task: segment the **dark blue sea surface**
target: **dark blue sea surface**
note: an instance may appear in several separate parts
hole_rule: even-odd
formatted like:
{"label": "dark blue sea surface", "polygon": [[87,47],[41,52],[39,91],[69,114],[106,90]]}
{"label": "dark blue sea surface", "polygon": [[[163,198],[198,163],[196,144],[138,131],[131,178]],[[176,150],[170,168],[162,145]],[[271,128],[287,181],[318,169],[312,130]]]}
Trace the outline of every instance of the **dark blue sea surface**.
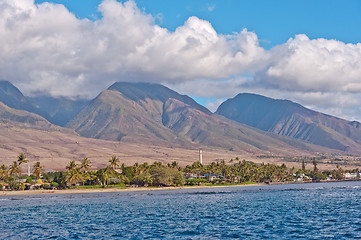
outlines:
{"label": "dark blue sea surface", "polygon": [[361,239],[361,182],[339,182],[333,183],[290,184],[284,185],[235,187],[228,188],[192,189],[160,191],[78,194],[69,194],[30,196],[0,196],[0,239],[7,239],[291,239]]}

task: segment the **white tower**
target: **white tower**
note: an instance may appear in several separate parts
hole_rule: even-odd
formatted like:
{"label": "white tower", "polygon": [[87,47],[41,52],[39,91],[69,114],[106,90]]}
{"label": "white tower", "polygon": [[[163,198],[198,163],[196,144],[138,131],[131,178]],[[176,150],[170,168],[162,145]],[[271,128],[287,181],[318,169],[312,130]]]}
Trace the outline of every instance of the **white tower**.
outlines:
{"label": "white tower", "polygon": [[30,176],[30,163],[28,161],[28,176]]}
{"label": "white tower", "polygon": [[199,161],[202,165],[203,164],[202,159],[202,151],[200,148],[199,153]]}

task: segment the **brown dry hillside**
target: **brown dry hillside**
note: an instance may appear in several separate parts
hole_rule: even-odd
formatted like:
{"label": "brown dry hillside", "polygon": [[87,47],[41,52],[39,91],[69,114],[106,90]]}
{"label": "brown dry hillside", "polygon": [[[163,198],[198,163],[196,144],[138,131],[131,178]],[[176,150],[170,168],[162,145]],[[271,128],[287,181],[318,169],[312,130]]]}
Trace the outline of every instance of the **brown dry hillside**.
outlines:
{"label": "brown dry hillside", "polygon": [[[1,103],[0,104],[0,164],[4,164],[9,165],[11,162],[16,160],[18,154],[24,152],[32,165],[37,161],[40,161],[48,171],[55,170],[63,170],[69,161],[79,161],[85,157],[89,158],[95,168],[100,168],[105,166],[111,156],[116,156],[125,164],[160,161],[164,163],[177,161],[183,166],[198,160],[198,149],[202,146],[199,144],[188,144],[185,148],[183,144],[151,139],[142,139],[138,142],[136,138],[125,138],[122,142],[102,140],[82,137],[71,130],[53,125],[43,118],[35,114],[20,110],[12,109]],[[238,157],[249,160],[255,158],[257,154],[269,154],[272,152],[253,148],[254,151],[231,151],[215,147],[202,147],[204,154],[203,158],[205,163],[209,163],[212,161],[228,160],[232,158]],[[304,154],[300,151],[287,153],[287,148],[283,149],[273,149],[272,153],[291,155]],[[170,114],[171,107],[166,111]]]}
{"label": "brown dry hillside", "polygon": [[[205,164],[215,161],[228,160],[236,157],[257,162],[275,162],[281,164],[282,156],[312,156],[316,152],[306,152],[298,149],[290,148],[286,145],[277,148],[265,149],[253,147],[242,150],[233,150],[217,147],[209,147],[195,143],[186,145],[151,139],[142,139],[124,138],[122,142],[96,139],[82,137],[71,130],[53,125],[43,118],[35,114],[10,108],[0,103],[0,146],[0,164],[8,165],[17,159],[17,155],[22,152],[26,154],[32,166],[38,160],[48,171],[57,170],[63,170],[70,161],[79,161],[85,157],[89,158],[93,164],[93,168],[102,168],[107,164],[110,157],[117,156],[121,162],[129,165],[137,162],[141,163],[145,162],[152,163],[157,160],[166,163],[177,161],[182,167],[198,160],[198,149],[203,148],[203,159]],[[205,114],[193,109],[188,109],[185,104],[173,100],[166,105],[167,126],[174,127],[173,132],[186,131],[185,138],[192,137],[194,124],[198,125],[198,114]],[[229,121],[215,116],[209,116],[207,121],[202,120],[206,128]],[[186,125],[176,125],[180,116],[190,118]],[[171,110],[177,108],[184,108],[182,114],[173,115]],[[259,155],[270,156],[278,155],[278,158],[258,158]],[[221,128],[217,131],[239,131],[234,129]],[[297,163],[287,163],[288,165],[297,167]],[[243,129],[244,134],[248,134],[247,129]],[[261,139],[268,136],[259,135]],[[205,131],[199,135],[208,134]],[[208,138],[214,138],[211,134]],[[255,142],[260,141],[255,138]],[[326,153],[328,149],[323,149]]]}
{"label": "brown dry hillside", "polygon": [[[121,162],[130,165],[137,163],[160,161],[163,163],[169,163],[176,160],[182,166],[189,165],[198,160],[198,145],[191,148],[184,148],[179,146],[163,145],[161,146],[150,143],[141,143],[119,142],[87,138],[81,137],[71,133],[56,131],[47,131],[11,126],[0,122],[0,164],[10,165],[10,163],[16,160],[19,153],[24,152],[32,166],[36,161],[40,161],[45,167],[46,171],[61,170],[65,170],[65,166],[71,161],[79,162],[85,157],[89,158],[93,165],[92,169],[103,168],[108,164],[108,160],[113,156],[117,156]],[[256,153],[252,153],[243,151],[233,151],[212,147],[202,147],[203,153],[203,161],[206,165],[213,161],[220,161],[224,160],[227,162],[232,158],[240,157],[238,159],[253,161],[257,163],[273,163],[280,164],[284,163],[290,167],[301,168],[300,163],[296,162],[288,162],[283,159],[284,156],[292,157],[301,156],[313,157],[316,153],[294,152],[290,151],[287,155],[282,155],[276,152],[260,151]],[[335,169],[337,164],[323,164],[319,163],[318,168],[322,170],[325,169]],[[358,166],[348,165],[342,168],[355,168]],[[258,158],[259,155],[270,156],[270,158]],[[312,168],[312,164],[308,164],[306,168]],[[22,172],[26,172],[27,169],[25,165]]]}
{"label": "brown dry hillside", "polygon": [[[184,166],[198,160],[198,145],[191,148],[184,148],[177,146],[159,146],[148,143],[138,143],[120,142],[101,140],[81,137],[74,134],[57,131],[47,131],[11,126],[0,122],[0,164],[4,164],[8,165],[13,161],[15,161],[18,154],[22,152],[26,153],[31,165],[37,161],[44,165],[47,170],[63,170],[69,161],[79,161],[85,157],[89,158],[95,168],[100,168],[105,166],[111,156],[118,156],[121,162],[128,164],[159,161],[165,163],[174,161],[178,161],[180,165]],[[205,163],[209,163],[212,161],[228,160],[232,158],[238,157],[249,160],[255,158],[254,154],[242,152],[229,151],[217,148],[203,148],[203,158]]]}
{"label": "brown dry hillside", "polygon": [[[188,96],[181,95],[161,85],[141,83],[137,84],[123,83],[116,83],[88,104],[69,124],[74,130],[54,125],[39,115],[22,110],[13,109],[0,102],[0,162],[7,165],[16,160],[17,155],[22,152],[27,155],[31,165],[38,161],[45,166],[47,170],[63,170],[69,161],[79,161],[83,158],[87,157],[93,162],[94,168],[100,168],[105,166],[111,156],[118,156],[122,163],[128,164],[159,161],[164,163],[178,161],[180,165],[184,166],[198,160],[198,150],[202,147],[204,154],[204,163],[215,161],[228,160],[236,157],[257,162],[271,162],[282,163],[283,157],[304,156],[314,156],[320,153],[332,153],[343,154],[344,152],[307,143],[288,137],[262,131],[211,113]],[[297,161],[286,165],[298,167]]]}
{"label": "brown dry hillside", "polygon": [[221,116],[212,113],[187,96],[179,94],[159,84],[139,83],[116,83],[104,91],[92,101],[71,121],[66,126],[73,129],[82,136],[106,140],[139,142],[150,141],[155,145],[173,144],[180,145],[187,149],[195,144],[199,144],[205,146],[252,153],[269,152],[288,154],[292,152],[296,153],[314,151],[330,151],[294,139],[280,136],[262,131],[227,119]]}
{"label": "brown dry hillside", "polygon": [[[20,110],[12,109],[0,102],[0,164],[4,164],[8,165],[17,159],[18,154],[24,152],[32,165],[38,160],[48,171],[53,170],[63,170],[69,161],[79,161],[85,157],[89,158],[92,163],[94,168],[100,168],[105,166],[111,156],[116,156],[125,164],[160,161],[164,163],[177,161],[182,165],[190,164],[198,159],[198,151],[199,145],[188,146],[187,148],[183,148],[178,145],[164,141],[155,143],[150,140],[137,143],[134,139],[133,143],[101,140],[81,137],[72,130],[53,125],[43,118],[35,114]],[[229,152],[221,149],[204,149],[204,158],[205,162],[220,160],[226,160],[236,156],[245,156],[248,160],[249,154]]]}

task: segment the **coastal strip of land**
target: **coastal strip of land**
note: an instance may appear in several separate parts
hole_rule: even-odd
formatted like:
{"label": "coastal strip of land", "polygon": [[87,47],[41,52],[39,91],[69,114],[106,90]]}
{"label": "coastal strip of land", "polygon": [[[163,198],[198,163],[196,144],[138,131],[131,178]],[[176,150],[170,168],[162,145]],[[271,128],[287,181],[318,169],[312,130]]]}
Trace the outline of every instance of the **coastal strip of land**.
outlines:
{"label": "coastal strip of land", "polygon": [[267,185],[263,183],[257,183],[255,184],[247,184],[227,185],[223,185],[209,186],[205,185],[193,186],[189,186],[167,187],[138,187],[116,188],[79,188],[71,189],[49,190],[40,189],[38,190],[12,191],[1,191],[0,196],[5,196],[28,195],[39,195],[62,194],[75,194],[98,193],[108,193],[125,192],[148,191],[176,190],[185,189],[203,189],[207,188],[234,187],[262,186]]}

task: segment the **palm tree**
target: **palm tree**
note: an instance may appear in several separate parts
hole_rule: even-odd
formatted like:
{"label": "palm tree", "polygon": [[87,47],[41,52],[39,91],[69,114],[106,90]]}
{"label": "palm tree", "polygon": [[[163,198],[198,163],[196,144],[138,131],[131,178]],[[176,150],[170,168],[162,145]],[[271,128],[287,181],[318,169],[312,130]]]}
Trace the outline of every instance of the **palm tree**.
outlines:
{"label": "palm tree", "polygon": [[84,158],[81,162],[80,169],[81,169],[85,172],[89,171],[91,164],[91,162],[87,159],[89,158]]}
{"label": "palm tree", "polygon": [[83,180],[83,177],[81,173],[80,169],[74,161],[71,161],[66,167],[67,171],[66,172],[65,181],[70,184],[71,187],[73,184]]}
{"label": "palm tree", "polygon": [[71,171],[77,167],[77,163],[76,165],[75,161],[71,161],[66,167],[67,170],[70,171]]}
{"label": "palm tree", "polygon": [[305,171],[305,162],[303,158],[302,161],[302,171]]}
{"label": "palm tree", "polygon": [[13,164],[10,165],[9,170],[10,175],[15,177],[16,175],[20,176],[21,173],[20,166],[15,160],[13,163]]}
{"label": "palm tree", "polygon": [[78,183],[78,182],[83,180],[83,177],[80,171],[79,172],[79,168],[77,168],[72,171],[67,171],[66,174],[65,181],[70,184],[71,187],[73,184],[74,183]]}
{"label": "palm tree", "polygon": [[158,161],[155,161],[152,165],[152,166],[157,167],[161,167],[162,165],[162,163]]}
{"label": "palm tree", "polygon": [[136,176],[140,175],[142,173],[142,169],[140,165],[137,163],[136,162],[133,166],[133,170],[135,175]]}
{"label": "palm tree", "polygon": [[89,158],[84,158],[81,162],[80,169],[83,175],[83,180],[86,181],[92,178],[91,177],[91,176],[89,172],[91,162],[90,164],[90,161],[87,159]]}
{"label": "palm tree", "polygon": [[317,158],[313,158],[314,171],[313,169],[314,172],[318,172],[317,164],[316,159]]}
{"label": "palm tree", "polygon": [[110,179],[112,174],[114,171],[114,170],[110,165],[106,167],[106,168],[98,170],[96,173],[96,175],[98,179],[102,185],[108,185],[109,183],[109,179]]}
{"label": "palm tree", "polygon": [[28,161],[26,158],[25,154],[24,153],[20,153],[18,156],[18,160],[17,160],[19,164],[20,165],[24,163],[27,163]]}
{"label": "palm tree", "polygon": [[110,165],[113,169],[114,171],[118,166],[119,168],[119,163],[118,165],[119,161],[118,158],[115,156],[113,156],[109,161],[109,167]]}
{"label": "palm tree", "polygon": [[72,187],[73,183],[78,183],[79,181],[83,181],[83,177],[81,173],[79,168],[76,168],[70,171],[69,170],[66,172],[65,181],[70,184],[70,187],[71,185]]}
{"label": "palm tree", "polygon": [[178,167],[178,163],[175,161],[174,160],[171,164],[171,165],[173,168],[177,168]]}
{"label": "palm tree", "polygon": [[104,176],[103,176],[106,181],[106,185],[109,185],[109,181],[112,176],[114,173],[114,168],[110,166],[108,166],[107,168],[106,166],[104,173],[103,171]]}
{"label": "palm tree", "polygon": [[5,164],[2,164],[0,167],[0,179],[4,181],[9,177],[9,172]]}
{"label": "palm tree", "polygon": [[44,170],[43,166],[40,165],[40,162],[36,162],[33,167],[34,170],[33,173],[36,177],[38,181],[39,178],[40,180],[40,175],[42,174]]}
{"label": "palm tree", "polygon": [[20,174],[18,175],[21,175],[21,166],[23,163],[27,163],[28,161],[26,158],[25,154],[24,153],[20,153],[18,156],[18,161],[17,159],[19,166],[20,170]]}
{"label": "palm tree", "polygon": [[149,172],[150,168],[150,165],[146,162],[141,165],[142,171],[144,173],[145,173]]}

